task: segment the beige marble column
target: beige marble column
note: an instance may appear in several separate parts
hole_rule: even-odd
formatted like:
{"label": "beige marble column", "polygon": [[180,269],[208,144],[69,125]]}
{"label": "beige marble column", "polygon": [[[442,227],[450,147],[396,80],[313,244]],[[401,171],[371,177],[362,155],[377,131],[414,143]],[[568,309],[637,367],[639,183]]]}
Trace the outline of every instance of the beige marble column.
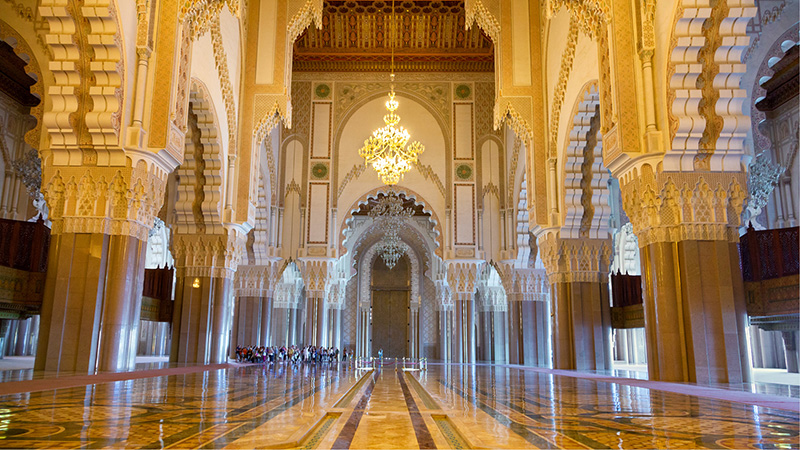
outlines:
{"label": "beige marble column", "polygon": [[553,316],[553,368],[579,370],[609,370],[611,366],[610,334],[611,330],[607,272],[610,254],[610,241],[598,239],[561,239],[554,232],[540,238],[540,248],[551,285],[550,291]]}
{"label": "beige marble column", "polygon": [[243,234],[234,230],[226,230],[225,234],[217,235],[188,235],[176,234],[173,238],[176,272],[175,299],[173,308],[172,339],[170,357],[170,362],[206,364],[225,361],[229,349],[232,320],[232,284],[245,241]]}
{"label": "beige marble column", "polygon": [[749,380],[749,364],[745,338],[746,317],[744,290],[737,249],[738,229],[745,196],[746,178],[743,172],[719,173],[690,173],[670,172],[654,173],[646,171],[638,177],[628,176],[621,183],[625,210],[630,218],[641,249],[648,371],[651,380],[710,383],[745,382]]}
{"label": "beige marble column", "polygon": [[743,284],[735,245],[724,241],[682,241],[678,242],[657,242],[643,247],[641,253],[644,281],[645,322],[647,345],[648,370],[651,378],[668,381],[713,382],[739,382],[748,378],[747,352],[744,339],[745,317]]}
{"label": "beige marble column", "polygon": [[54,233],[51,239],[35,369],[40,370],[91,373],[95,371],[117,371],[132,370],[135,360],[146,241],[133,236],[92,233]]}

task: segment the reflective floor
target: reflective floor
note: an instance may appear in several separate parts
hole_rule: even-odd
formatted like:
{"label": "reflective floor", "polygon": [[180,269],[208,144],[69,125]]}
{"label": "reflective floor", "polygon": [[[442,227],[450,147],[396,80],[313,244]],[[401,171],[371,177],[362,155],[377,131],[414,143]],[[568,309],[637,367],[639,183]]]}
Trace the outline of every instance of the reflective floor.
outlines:
{"label": "reflective floor", "polygon": [[275,367],[248,366],[179,375],[161,376],[0,397],[0,448],[10,448],[513,448],[798,448],[799,413],[745,404],[506,367],[430,365],[428,372],[404,372],[389,366],[377,371],[356,371],[349,367],[279,366]]}

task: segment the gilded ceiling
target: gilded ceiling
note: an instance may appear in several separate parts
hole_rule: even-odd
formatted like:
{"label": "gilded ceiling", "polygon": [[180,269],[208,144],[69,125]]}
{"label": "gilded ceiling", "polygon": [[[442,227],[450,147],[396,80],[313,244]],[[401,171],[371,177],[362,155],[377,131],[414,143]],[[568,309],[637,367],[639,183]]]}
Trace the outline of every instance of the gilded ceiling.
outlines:
{"label": "gilded ceiling", "polygon": [[321,31],[311,26],[295,42],[293,66],[294,71],[337,71],[356,72],[389,70],[391,44],[393,39],[395,50],[395,66],[397,72],[426,71],[490,72],[494,70],[493,46],[491,41],[477,26],[466,31],[463,1],[432,1],[428,0],[396,1],[394,27],[391,20],[392,2],[384,0],[350,0],[346,1],[326,1],[323,16],[323,25]]}

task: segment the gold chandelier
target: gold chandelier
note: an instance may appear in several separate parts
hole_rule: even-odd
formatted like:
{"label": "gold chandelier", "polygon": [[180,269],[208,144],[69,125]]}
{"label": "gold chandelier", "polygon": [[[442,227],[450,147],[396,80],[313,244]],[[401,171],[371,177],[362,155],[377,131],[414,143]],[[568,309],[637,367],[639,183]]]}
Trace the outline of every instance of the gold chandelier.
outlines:
{"label": "gold chandelier", "polygon": [[384,117],[385,126],[373,131],[372,135],[365,141],[364,145],[359,151],[359,155],[364,159],[366,164],[371,164],[373,168],[379,175],[383,183],[390,186],[397,184],[418,160],[418,156],[424,151],[424,146],[415,141],[409,145],[410,133],[403,127],[398,125],[400,118],[395,112],[399,105],[395,98],[394,85],[394,16],[395,12],[393,0],[392,5],[392,25],[393,31],[391,39],[391,66],[389,99],[386,103],[386,108],[388,112]]}

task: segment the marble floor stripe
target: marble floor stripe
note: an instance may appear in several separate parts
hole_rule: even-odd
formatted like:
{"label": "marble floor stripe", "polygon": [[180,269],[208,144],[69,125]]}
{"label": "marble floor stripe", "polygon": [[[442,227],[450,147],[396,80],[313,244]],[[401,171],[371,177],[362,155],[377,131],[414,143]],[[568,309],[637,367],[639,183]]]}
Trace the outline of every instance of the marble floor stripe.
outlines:
{"label": "marble floor stripe", "polygon": [[396,372],[411,419],[414,430],[420,449],[435,449],[437,448],[431,435],[419,411],[407,385],[404,379],[404,372],[401,371]]}
{"label": "marble floor stripe", "polygon": [[355,434],[373,391],[375,384],[378,371],[374,371],[370,379],[362,396],[342,429],[332,448],[341,449],[349,449]]}
{"label": "marble floor stripe", "polygon": [[506,415],[502,414],[496,410],[480,400],[474,395],[468,394],[444,380],[439,380],[443,385],[474,405],[484,412],[488,414],[500,424],[506,427],[530,443],[536,448],[543,449],[553,448],[557,447],[554,443],[550,442],[533,432],[523,425],[513,420]]}

